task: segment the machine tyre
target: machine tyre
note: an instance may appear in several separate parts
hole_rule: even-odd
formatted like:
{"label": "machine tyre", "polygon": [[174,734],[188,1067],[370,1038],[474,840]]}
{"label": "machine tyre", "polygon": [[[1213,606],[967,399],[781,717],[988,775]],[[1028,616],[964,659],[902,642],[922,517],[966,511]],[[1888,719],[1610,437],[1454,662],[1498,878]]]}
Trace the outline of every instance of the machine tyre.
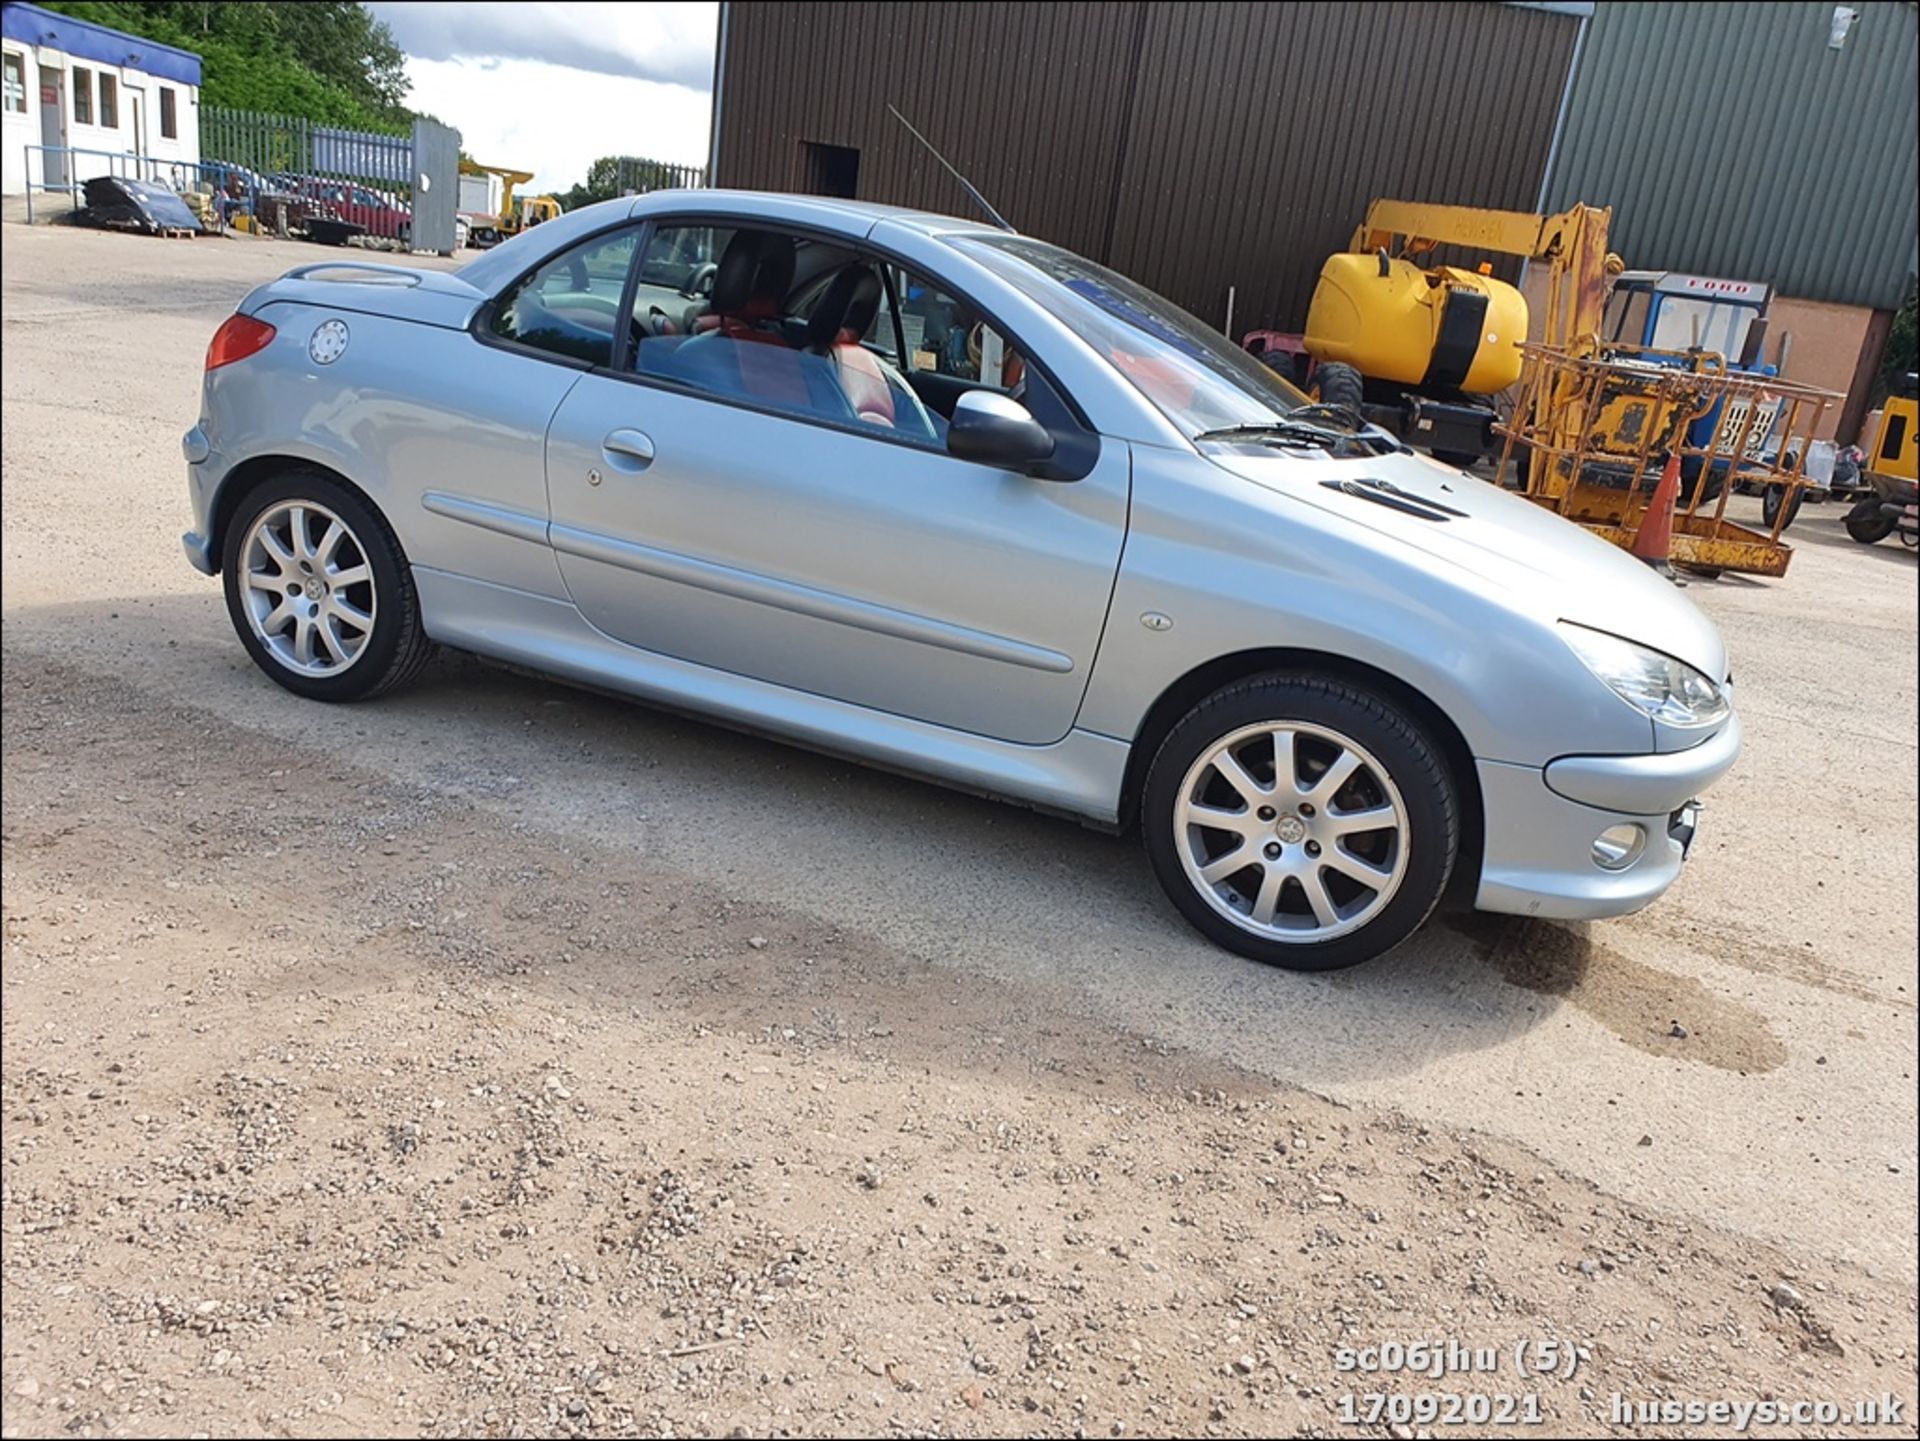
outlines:
{"label": "machine tyre", "polygon": [[1876,493],[1858,501],[1844,519],[1845,526],[1852,539],[1864,544],[1873,544],[1892,534],[1898,523],[1897,517],[1883,513],[1881,499]]}
{"label": "machine tyre", "polygon": [[[1764,522],[1770,529],[1774,524],[1786,499],[1786,487],[1781,484],[1768,484],[1762,493],[1762,510]],[[1786,503],[1786,515],[1780,526],[1782,532],[1792,525],[1806,494],[1804,488],[1796,491],[1790,503]]]}
{"label": "machine tyre", "polygon": [[1313,390],[1318,400],[1324,404],[1348,406],[1358,409],[1364,405],[1364,381],[1360,372],[1352,366],[1338,362],[1320,362],[1313,371]]}

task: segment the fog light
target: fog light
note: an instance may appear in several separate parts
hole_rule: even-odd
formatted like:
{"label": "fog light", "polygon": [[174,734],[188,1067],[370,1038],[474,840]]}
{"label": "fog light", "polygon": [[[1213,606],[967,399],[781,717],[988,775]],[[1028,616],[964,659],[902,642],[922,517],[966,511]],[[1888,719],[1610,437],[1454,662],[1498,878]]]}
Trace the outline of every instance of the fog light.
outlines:
{"label": "fog light", "polygon": [[1646,831],[1637,823],[1623,823],[1608,828],[1597,837],[1592,846],[1591,853],[1594,863],[1604,869],[1612,871],[1624,870],[1640,857],[1646,845]]}

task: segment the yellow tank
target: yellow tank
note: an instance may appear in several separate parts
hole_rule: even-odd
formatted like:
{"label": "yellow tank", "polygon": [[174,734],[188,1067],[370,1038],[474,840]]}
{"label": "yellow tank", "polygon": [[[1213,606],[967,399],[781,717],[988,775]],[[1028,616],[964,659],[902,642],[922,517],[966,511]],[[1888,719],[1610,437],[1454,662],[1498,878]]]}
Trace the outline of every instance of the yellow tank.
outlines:
{"label": "yellow tank", "polygon": [[1307,351],[1317,360],[1345,362],[1368,377],[1414,386],[1490,395],[1518,381],[1529,320],[1527,303],[1518,288],[1487,275],[1445,266],[1426,271],[1405,258],[1386,259],[1377,254],[1342,252],[1327,259],[1311,301],[1304,340]]}

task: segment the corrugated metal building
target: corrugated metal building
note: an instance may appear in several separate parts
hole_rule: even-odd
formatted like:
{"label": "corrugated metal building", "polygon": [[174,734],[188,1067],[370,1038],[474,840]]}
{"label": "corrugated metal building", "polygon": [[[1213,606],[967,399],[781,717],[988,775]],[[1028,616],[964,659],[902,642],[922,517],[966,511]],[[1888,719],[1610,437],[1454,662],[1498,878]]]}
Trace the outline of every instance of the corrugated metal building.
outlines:
{"label": "corrugated metal building", "polygon": [[1770,333],[1793,338],[1785,374],[1848,396],[1821,427],[1847,441],[1858,437],[1893,316],[1916,273],[1920,207],[1920,16],[1911,0],[1738,0],[1698,5],[1602,0],[1586,30],[1545,195],[1555,209],[1581,199],[1613,206],[1612,245],[1633,265],[1771,282],[1777,288]]}
{"label": "corrugated metal building", "polygon": [[1343,247],[1372,197],[1385,194],[1523,209],[1536,204],[1579,22],[1560,10],[1458,1],[1335,5],[1090,3],[891,4],[823,2],[724,6],[716,99],[715,184],[786,190],[842,189],[859,197],[965,214],[968,198],[887,111],[893,103],[1019,228],[1115,266],[1217,324],[1223,322],[1229,286],[1236,289],[1236,327],[1298,324],[1325,253]]}
{"label": "corrugated metal building", "polygon": [[1920,191],[1920,15],[1909,0],[1849,0],[1857,17],[1833,49],[1835,5],[1826,0],[1673,4],[1650,0],[1611,0],[1597,7],[1584,44],[1547,193],[1552,209],[1583,200],[1613,205],[1612,245],[1633,264],[1769,281],[1788,296],[1875,308],[1897,307],[1914,270]]}
{"label": "corrugated metal building", "polygon": [[[1910,0],[1549,3],[1057,3],[812,3],[722,5],[711,171],[717,184],[844,194],[965,214],[967,197],[887,111],[896,104],[1017,227],[1113,265],[1220,325],[1233,289],[1232,329],[1299,329],[1321,261],[1343,246],[1374,196],[1531,210],[1583,202],[1614,207],[1613,245],[1631,265],[1772,282],[1781,293],[1772,331],[1795,334],[1789,374],[1854,396],[1838,428],[1853,435],[1891,318],[1915,268],[1920,140],[1920,33]],[[1855,16],[1836,49],[1837,11]]]}

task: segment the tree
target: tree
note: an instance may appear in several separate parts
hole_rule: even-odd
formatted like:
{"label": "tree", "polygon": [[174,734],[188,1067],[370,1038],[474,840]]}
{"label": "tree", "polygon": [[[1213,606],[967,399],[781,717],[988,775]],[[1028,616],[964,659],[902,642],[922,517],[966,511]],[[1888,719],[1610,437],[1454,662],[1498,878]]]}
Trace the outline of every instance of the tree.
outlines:
{"label": "tree", "polygon": [[1916,352],[1920,347],[1920,291],[1911,283],[1905,299],[1893,318],[1876,382],[1871,393],[1871,404],[1882,404],[1887,396],[1895,391],[1906,375],[1916,371]]}
{"label": "tree", "polygon": [[569,191],[558,197],[564,210],[571,211],[583,206],[614,198],[618,193],[619,157],[602,157],[591,164],[585,184],[576,183]]}
{"label": "tree", "polygon": [[242,0],[47,0],[47,8],[201,54],[203,62],[202,104],[290,114],[332,125],[371,130],[402,131],[411,123],[403,55],[387,27],[361,5],[340,0],[307,0],[246,3]]}
{"label": "tree", "polygon": [[409,87],[405,72],[405,58],[387,26],[358,3],[281,3],[261,7],[273,13],[273,22],[282,42],[303,63],[377,112],[397,115],[405,113],[404,101]]}

